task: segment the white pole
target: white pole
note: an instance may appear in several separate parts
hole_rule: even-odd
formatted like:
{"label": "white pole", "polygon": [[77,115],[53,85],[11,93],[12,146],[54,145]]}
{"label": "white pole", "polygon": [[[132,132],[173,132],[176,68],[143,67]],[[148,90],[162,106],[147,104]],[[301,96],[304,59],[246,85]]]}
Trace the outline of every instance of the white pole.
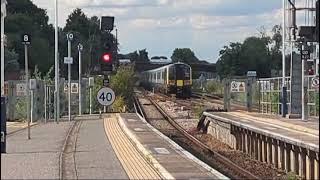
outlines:
{"label": "white pole", "polygon": [[34,98],[33,100],[34,96],[34,93],[32,89],[31,91],[31,108],[30,112],[31,116],[30,114],[31,123],[33,123],[33,107],[34,109],[33,105],[33,102]]}
{"label": "white pole", "polygon": [[45,83],[44,88],[45,92],[44,103],[44,108],[45,112],[44,114],[45,118],[44,116],[45,120],[44,118],[46,124],[47,120],[47,86]]}
{"label": "white pole", "polygon": [[[68,118],[70,122],[71,120],[71,64],[68,64]],[[68,40],[68,56],[70,59],[71,55],[71,42],[72,41]]]}
{"label": "white pole", "polygon": [[[302,59],[302,72],[301,70],[302,76],[301,75],[302,79],[302,90],[301,88],[302,92],[301,90],[302,100],[301,98],[302,102],[302,120],[305,120],[305,88],[304,90],[305,83],[304,78],[305,80],[304,68],[305,70],[305,59]],[[306,49],[305,48],[305,45],[302,45],[302,50]]]}
{"label": "white pole", "polygon": [[59,71],[58,50],[58,3],[57,1],[59,0],[55,0],[55,94],[54,92],[55,98],[55,117],[55,121],[58,123],[60,115],[60,110],[59,93]]}
{"label": "white pole", "polygon": [[285,75],[286,77],[285,70],[286,68],[285,63],[285,49],[286,29],[285,19],[286,13],[285,14],[286,8],[286,0],[283,0],[283,9],[282,26],[282,104],[281,102],[282,106],[281,111],[282,117],[285,117],[285,112],[286,100],[284,99],[285,97],[286,92]]}
{"label": "white pole", "polygon": [[27,105],[27,114],[28,130],[28,139],[30,139],[30,96],[29,85],[29,81],[28,64],[28,59],[27,46],[25,43],[24,47],[25,51],[25,67],[26,83],[26,95],[27,99],[26,97]]}
{"label": "white pole", "polygon": [[283,0],[283,12],[282,27],[282,84],[284,88],[285,84],[285,33],[286,33],[285,28],[286,24],[285,26],[285,14],[286,16],[285,9],[286,11],[285,6],[285,4],[286,0]]}
{"label": "white pole", "polygon": [[90,86],[89,99],[90,103],[89,101],[89,106],[90,110],[89,108],[90,114],[91,116],[92,112],[92,89]]}
{"label": "white pole", "polygon": [[[1,17],[1,96],[4,96],[4,77],[5,75],[4,70],[5,72],[4,67],[5,63],[4,62],[4,20],[5,14],[1,13],[2,14]],[[3,4],[0,5],[3,6]]]}
{"label": "white pole", "polygon": [[82,108],[81,93],[81,50],[79,50],[79,97],[78,95],[79,99],[79,115],[83,114],[82,113]]}

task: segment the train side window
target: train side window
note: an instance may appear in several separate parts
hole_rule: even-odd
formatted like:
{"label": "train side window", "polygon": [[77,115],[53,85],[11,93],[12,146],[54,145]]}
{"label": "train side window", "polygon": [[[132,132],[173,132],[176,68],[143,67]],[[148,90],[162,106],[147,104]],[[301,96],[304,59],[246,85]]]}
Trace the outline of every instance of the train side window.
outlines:
{"label": "train side window", "polygon": [[167,68],[165,68],[164,73],[164,79],[163,77],[165,83],[166,81],[167,83]]}
{"label": "train side window", "polygon": [[169,80],[174,80],[175,78],[175,73],[174,66],[170,66],[172,67],[169,67]]}

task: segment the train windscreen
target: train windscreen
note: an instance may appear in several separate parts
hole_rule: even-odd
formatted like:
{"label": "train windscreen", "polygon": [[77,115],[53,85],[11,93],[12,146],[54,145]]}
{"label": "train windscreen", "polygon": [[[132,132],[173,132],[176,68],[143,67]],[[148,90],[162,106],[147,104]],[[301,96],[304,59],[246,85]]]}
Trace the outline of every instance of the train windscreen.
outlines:
{"label": "train windscreen", "polygon": [[190,67],[186,65],[182,64],[177,64],[175,65],[176,73],[176,79],[179,80],[190,80]]}

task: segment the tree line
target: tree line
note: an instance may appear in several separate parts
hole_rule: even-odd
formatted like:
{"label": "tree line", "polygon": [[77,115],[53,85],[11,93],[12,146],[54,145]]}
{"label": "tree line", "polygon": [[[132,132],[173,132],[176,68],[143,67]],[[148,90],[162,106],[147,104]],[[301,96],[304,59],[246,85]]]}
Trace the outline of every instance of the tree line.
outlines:
{"label": "tree line", "polygon": [[[48,23],[49,18],[47,14],[46,10],[39,8],[29,0],[7,0],[7,16],[5,20],[5,32],[8,38],[8,44],[5,50],[5,67],[6,71],[18,71],[24,68],[24,49],[21,43],[21,35],[27,33],[31,35],[31,44],[29,47],[29,68],[34,71],[36,68],[39,73],[46,74],[54,65],[54,29],[53,25]],[[272,69],[279,70],[281,67],[281,51],[282,38],[280,25],[275,25],[272,29],[272,35],[268,36],[264,28],[259,29],[259,36],[254,36],[246,38],[242,43],[238,42],[232,42],[224,46],[219,52],[219,57],[216,64],[218,74],[222,78],[230,76],[240,76],[245,75],[248,70],[256,70],[259,77],[270,77]],[[72,78],[77,78],[78,72],[78,52],[77,47],[78,43],[82,44],[84,48],[82,55],[82,71],[86,76],[97,70],[102,52],[101,32],[99,26],[100,22],[98,16],[87,17],[81,9],[76,8],[67,18],[65,27],[58,29],[59,37],[59,61],[60,73],[62,77],[67,77],[67,67],[63,62],[63,57],[67,56],[67,43],[66,34],[71,31],[75,37],[72,43],[72,56],[74,60],[72,67]],[[176,48],[171,55],[172,62],[184,62],[189,64],[196,63],[208,64],[208,62],[200,60],[190,48]],[[142,49],[126,54],[119,54],[118,59],[129,59],[135,62],[150,62],[149,55],[147,49]],[[166,56],[153,56],[150,60],[167,60]],[[111,34],[114,39],[115,37]]]}
{"label": "tree line", "polygon": [[225,46],[220,50],[219,55],[220,56],[216,64],[217,66],[217,71],[220,77],[223,78],[233,76],[241,76],[246,75],[247,71],[253,70],[257,72],[257,77],[271,77],[271,70],[280,70],[282,61],[282,54],[281,50],[282,38],[281,31],[282,27],[279,25],[275,25],[272,29],[272,35],[270,36],[267,35],[265,28],[262,27],[259,32],[259,36],[255,36],[247,37],[242,43],[238,42],[232,42],[228,45]]}

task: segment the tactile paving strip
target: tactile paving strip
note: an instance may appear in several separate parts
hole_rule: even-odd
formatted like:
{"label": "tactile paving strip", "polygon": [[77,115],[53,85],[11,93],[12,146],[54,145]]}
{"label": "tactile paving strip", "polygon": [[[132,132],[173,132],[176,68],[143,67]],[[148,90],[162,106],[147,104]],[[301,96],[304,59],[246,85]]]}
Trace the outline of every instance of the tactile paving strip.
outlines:
{"label": "tactile paving strip", "polygon": [[118,123],[116,118],[105,118],[104,121],[104,125],[105,131],[116,154],[127,174],[130,179],[162,179],[156,170],[152,168],[152,167],[141,155],[135,148],[128,138],[122,130]]}

